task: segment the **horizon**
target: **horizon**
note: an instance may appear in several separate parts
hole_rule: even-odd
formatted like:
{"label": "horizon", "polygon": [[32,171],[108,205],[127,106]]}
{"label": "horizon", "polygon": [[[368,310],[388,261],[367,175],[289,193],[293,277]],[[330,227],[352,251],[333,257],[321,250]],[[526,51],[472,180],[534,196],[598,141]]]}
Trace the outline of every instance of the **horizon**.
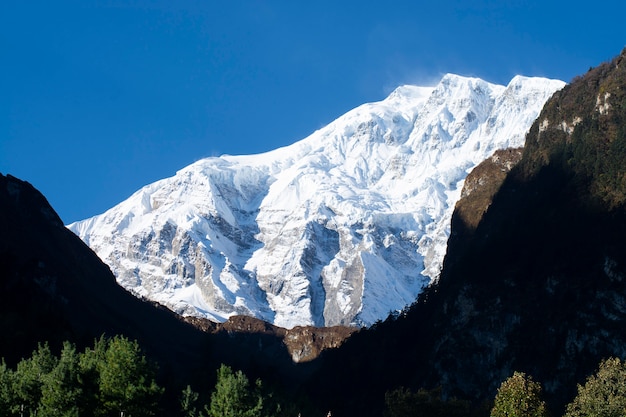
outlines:
{"label": "horizon", "polygon": [[518,2],[504,6],[487,1],[467,5],[455,0],[423,5],[401,1],[388,8],[373,2],[318,3],[306,5],[252,2],[245,5],[213,4],[198,1],[170,2],[140,0],[129,2],[113,0],[96,2],[65,1],[53,3],[6,4],[2,6],[0,36],[6,60],[0,71],[4,96],[0,128],[0,172],[29,182],[43,193],[66,224],[103,213],[145,185],[170,176],[191,163],[210,156],[259,154],[299,141],[359,105],[384,99],[394,89],[403,84],[431,86],[447,73],[476,77],[495,84],[506,85],[516,75],[544,77],[570,82],[572,78],[618,55],[626,44],[626,30],[621,22],[626,5],[617,2],[595,9],[534,2]]}

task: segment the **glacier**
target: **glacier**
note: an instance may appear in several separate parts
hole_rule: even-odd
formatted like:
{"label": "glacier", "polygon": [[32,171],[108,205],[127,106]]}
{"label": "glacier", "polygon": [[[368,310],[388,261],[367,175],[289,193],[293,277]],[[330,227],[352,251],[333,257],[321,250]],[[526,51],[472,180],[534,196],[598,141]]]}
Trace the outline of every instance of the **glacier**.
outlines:
{"label": "glacier", "polygon": [[549,97],[565,85],[563,81],[534,77],[515,76],[506,87],[475,78],[446,74],[435,87],[400,86],[383,101],[361,105],[296,143],[263,154],[213,157],[200,160],[178,171],[174,176],[143,187],[126,200],[102,214],[67,226],[108,264],[121,285],[138,296],[164,304],[178,313],[223,321],[234,315],[250,315],[285,328],[307,325],[318,326],[346,325],[367,327],[412,303],[423,289],[438,278],[446,250],[452,213],[467,174],[496,150],[523,145],[527,131]]}

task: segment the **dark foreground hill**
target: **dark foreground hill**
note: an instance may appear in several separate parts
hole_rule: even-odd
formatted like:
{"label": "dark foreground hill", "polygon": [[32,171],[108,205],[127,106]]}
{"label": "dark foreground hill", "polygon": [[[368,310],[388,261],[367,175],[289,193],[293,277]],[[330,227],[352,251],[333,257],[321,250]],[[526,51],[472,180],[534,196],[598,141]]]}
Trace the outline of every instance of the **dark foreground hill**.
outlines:
{"label": "dark foreground hill", "polygon": [[[626,357],[626,149],[626,53],[625,49],[621,55],[579,77],[551,98],[529,132],[521,162],[510,172],[485,215],[474,230],[460,215],[453,218],[454,233],[449,242],[449,252],[434,306],[434,343],[437,348],[431,351],[435,374],[457,391],[473,395],[492,394],[500,381],[516,370],[526,371],[540,380],[557,407],[570,400],[575,392],[575,384],[591,373],[601,359],[610,356]],[[440,326],[444,319],[449,325]]]}
{"label": "dark foreground hill", "polygon": [[[109,269],[80,239],[67,229],[43,196],[28,183],[11,176],[0,175],[0,355],[10,366],[30,355],[40,342],[48,342],[53,350],[58,350],[65,339],[71,341],[79,347],[92,346],[95,339],[103,335],[122,335],[138,341],[150,359],[158,363],[162,383],[168,386],[170,395],[190,383],[198,390],[209,390],[215,378],[215,371],[221,362],[246,371],[253,377],[259,377],[293,389],[297,387],[298,373],[306,372],[307,366],[302,364],[297,371],[291,355],[305,357],[324,343],[335,345],[348,335],[340,332],[340,339],[326,331],[316,337],[322,341],[315,344],[290,340],[284,343],[285,332],[260,325],[257,321],[234,321],[202,330],[186,322],[169,310],[155,304],[138,299],[119,286]],[[315,330],[297,329],[289,334],[292,340],[302,334],[315,333]],[[285,345],[290,343],[290,352]]]}
{"label": "dark foreground hill", "polygon": [[0,353],[11,363],[28,353],[41,341],[48,341],[54,346],[65,340],[72,340],[80,344],[90,344],[102,334],[129,334],[145,345],[154,346],[157,354],[172,356],[197,353],[195,348],[203,343],[204,336],[188,325],[184,324],[169,312],[139,300],[119,287],[107,266],[67,229],[42,195],[29,184],[10,176],[0,176],[0,334]]}

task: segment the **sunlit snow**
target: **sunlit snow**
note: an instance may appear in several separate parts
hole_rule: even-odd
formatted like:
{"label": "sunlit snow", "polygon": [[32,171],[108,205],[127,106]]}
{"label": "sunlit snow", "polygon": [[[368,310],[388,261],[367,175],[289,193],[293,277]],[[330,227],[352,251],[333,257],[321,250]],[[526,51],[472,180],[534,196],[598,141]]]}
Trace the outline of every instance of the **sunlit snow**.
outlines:
{"label": "sunlit snow", "polygon": [[121,285],[135,293],[163,303],[181,314],[203,316],[219,322],[235,314],[248,314],[288,328],[298,325],[328,326],[338,324],[369,325],[412,303],[423,288],[438,277],[446,249],[451,215],[467,174],[496,150],[523,145],[525,135],[546,100],[565,83],[539,78],[515,77],[508,86],[495,85],[475,78],[447,75],[434,87],[401,86],[382,102],[363,104],[295,144],[262,154],[204,159],[180,170],[176,175],[147,186],[104,214],[67,226],[84,240],[111,267]]}

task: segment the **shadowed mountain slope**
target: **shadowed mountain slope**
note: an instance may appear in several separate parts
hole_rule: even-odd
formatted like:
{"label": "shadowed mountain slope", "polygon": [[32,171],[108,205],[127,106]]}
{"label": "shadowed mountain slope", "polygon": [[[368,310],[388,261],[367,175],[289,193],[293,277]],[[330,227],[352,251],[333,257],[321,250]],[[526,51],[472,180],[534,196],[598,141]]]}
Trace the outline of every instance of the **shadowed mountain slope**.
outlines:
{"label": "shadowed mountain slope", "polygon": [[[530,373],[543,383],[547,393],[559,407],[575,393],[575,384],[593,371],[600,359],[610,356],[626,357],[626,212],[625,208],[626,174],[626,50],[621,55],[577,78],[549,100],[529,133],[521,162],[511,171],[475,231],[459,216],[453,216],[453,233],[449,243],[449,251],[435,301],[436,323],[448,322],[435,330],[435,345],[439,347],[432,352],[435,369],[442,383],[454,386],[457,391],[484,396],[484,388],[493,393],[501,380],[518,370]],[[491,372],[477,372],[481,367]]]}
{"label": "shadowed mountain slope", "polygon": [[[577,384],[593,372],[601,359],[610,356],[626,357],[626,169],[626,49],[621,55],[579,77],[550,99],[529,132],[521,160],[500,184],[491,182],[495,175],[485,168],[484,186],[496,191],[490,203],[474,202],[484,215],[462,213],[468,206],[467,201],[460,201],[453,216],[448,250],[439,282],[427,290],[407,313],[354,336],[338,351],[326,354],[327,366],[318,376],[319,380],[332,380],[331,387],[311,386],[328,394],[337,389],[345,389],[351,401],[332,404],[354,414],[381,415],[384,397],[380,393],[403,385],[415,389],[441,386],[445,395],[454,395],[476,402],[493,399],[498,385],[516,370],[527,372],[542,383],[550,406],[557,415],[574,396]],[[476,188],[469,195],[481,195],[479,180],[467,185]]]}

